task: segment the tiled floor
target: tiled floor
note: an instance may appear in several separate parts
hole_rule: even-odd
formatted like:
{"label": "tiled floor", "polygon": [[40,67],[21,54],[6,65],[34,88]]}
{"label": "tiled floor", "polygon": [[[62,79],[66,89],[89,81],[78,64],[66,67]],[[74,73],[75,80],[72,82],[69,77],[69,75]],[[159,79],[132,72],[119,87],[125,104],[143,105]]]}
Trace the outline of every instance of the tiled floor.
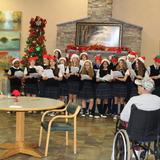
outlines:
{"label": "tiled floor", "polygon": [[[52,132],[49,146],[49,150],[48,157],[42,158],[42,160],[110,160],[111,155],[113,135],[115,124],[111,118],[103,119],[98,119],[86,118],[78,117],[78,142],[77,153],[75,156],[73,153],[73,134],[70,134],[69,139],[70,139],[68,148],[65,145],[65,133],[53,133]],[[3,113],[1,111],[0,116],[0,143],[10,142],[14,142],[15,136],[15,114],[11,114]],[[28,114],[26,115],[25,124],[25,140],[29,142],[38,143],[39,134],[40,120],[41,115],[39,114]],[[37,160],[37,158],[32,157],[25,155],[18,155],[7,159],[10,160]],[[46,138],[46,133],[43,134],[42,147],[39,149],[44,153],[45,140]]]}

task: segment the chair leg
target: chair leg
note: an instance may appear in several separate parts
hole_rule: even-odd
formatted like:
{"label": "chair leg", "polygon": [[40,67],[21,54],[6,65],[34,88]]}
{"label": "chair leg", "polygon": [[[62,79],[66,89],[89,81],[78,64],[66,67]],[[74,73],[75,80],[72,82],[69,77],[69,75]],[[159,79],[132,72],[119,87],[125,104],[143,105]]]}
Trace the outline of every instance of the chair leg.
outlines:
{"label": "chair leg", "polygon": [[73,137],[74,141],[73,143],[74,143],[73,147],[74,145],[74,154],[78,153],[77,152],[77,129],[76,118],[74,121],[74,134],[73,132],[74,136],[74,139]]}
{"label": "chair leg", "polygon": [[47,135],[46,143],[45,152],[45,158],[48,154],[48,150],[49,142],[50,134],[50,130],[48,130]]}
{"label": "chair leg", "polygon": [[67,132],[66,130],[66,146],[68,146],[69,142],[68,143],[69,139],[68,130]]}
{"label": "chair leg", "polygon": [[44,128],[40,127],[40,133],[39,138],[39,142],[38,146],[40,147],[41,146],[42,136],[43,129]]}

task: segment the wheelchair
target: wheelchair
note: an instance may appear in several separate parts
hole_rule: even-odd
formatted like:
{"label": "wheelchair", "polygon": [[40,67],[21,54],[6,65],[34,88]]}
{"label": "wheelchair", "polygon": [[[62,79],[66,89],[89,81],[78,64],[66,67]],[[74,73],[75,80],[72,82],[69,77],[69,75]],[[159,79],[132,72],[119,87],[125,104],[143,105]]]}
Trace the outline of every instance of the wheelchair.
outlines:
{"label": "wheelchair", "polygon": [[135,104],[134,103],[131,107],[131,111],[130,118],[128,124],[127,124],[119,119],[117,120],[114,139],[113,142],[112,155],[111,159],[114,160],[133,160],[131,159],[138,160],[147,160],[149,156],[150,157],[152,156],[154,160],[160,160],[160,108],[159,110],[149,111],[144,111],[137,108]]}

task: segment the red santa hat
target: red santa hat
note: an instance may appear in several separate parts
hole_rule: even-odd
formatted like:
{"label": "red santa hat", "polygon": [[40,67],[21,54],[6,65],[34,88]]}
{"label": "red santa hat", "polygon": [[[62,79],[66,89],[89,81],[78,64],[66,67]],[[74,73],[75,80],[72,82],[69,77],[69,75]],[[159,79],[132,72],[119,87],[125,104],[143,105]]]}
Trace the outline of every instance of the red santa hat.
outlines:
{"label": "red santa hat", "polygon": [[118,58],[118,62],[122,60],[126,61],[126,56],[120,56],[122,57]]}
{"label": "red santa hat", "polygon": [[160,63],[160,54],[159,55],[155,55],[157,56],[154,58],[154,61]]}
{"label": "red santa hat", "polygon": [[93,58],[95,58],[95,61],[100,61],[101,63],[102,59],[102,58],[100,54],[98,55],[97,55]]}
{"label": "red santa hat", "polygon": [[80,58],[84,55],[88,57],[88,53],[87,52],[83,52],[80,54]]}
{"label": "red santa hat", "polygon": [[51,60],[56,60],[56,57],[54,56],[50,56],[52,55],[48,56],[48,59]]}
{"label": "red santa hat", "polygon": [[43,55],[43,59],[49,59],[49,55],[45,54]]}
{"label": "red santa hat", "polygon": [[88,63],[86,62],[90,63],[92,68],[93,68],[92,61],[90,60],[85,60],[83,66],[84,67],[85,63]]}
{"label": "red santa hat", "polygon": [[59,49],[55,49],[53,52],[53,53],[57,52],[61,53],[59,54],[62,55],[62,51]]}
{"label": "red santa hat", "polygon": [[143,63],[145,63],[145,59],[147,59],[143,56],[139,56],[141,57],[138,57],[138,61],[139,60]]}
{"label": "red santa hat", "polygon": [[72,62],[73,58],[75,58],[79,59],[79,56],[76,54],[72,54],[71,56],[71,60]]}
{"label": "red santa hat", "polygon": [[30,57],[29,56],[28,61],[35,61],[39,58],[37,57]]}
{"label": "red santa hat", "polygon": [[110,64],[110,61],[106,58],[102,60],[101,63],[102,65],[103,63],[104,62],[108,62],[106,63]]}
{"label": "red santa hat", "polygon": [[18,58],[13,58],[12,60],[12,64],[13,64],[18,61],[19,63],[20,61],[20,59]]}
{"label": "red santa hat", "polygon": [[126,56],[129,58],[136,58],[138,54],[137,52],[133,51],[129,52],[130,53]]}
{"label": "red santa hat", "polygon": [[113,63],[117,63],[118,61],[118,57],[116,53],[115,55],[111,55],[109,56],[109,60]]}
{"label": "red santa hat", "polygon": [[59,63],[62,59],[63,60],[66,62],[66,58],[65,57],[61,57],[60,59],[59,57]]}

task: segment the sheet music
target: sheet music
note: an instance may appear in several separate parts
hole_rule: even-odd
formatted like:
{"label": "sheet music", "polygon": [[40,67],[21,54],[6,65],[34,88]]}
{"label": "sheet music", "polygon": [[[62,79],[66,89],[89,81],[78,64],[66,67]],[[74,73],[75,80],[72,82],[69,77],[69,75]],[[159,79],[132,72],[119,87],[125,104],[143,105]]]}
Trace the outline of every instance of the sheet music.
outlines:
{"label": "sheet music", "polygon": [[71,73],[75,73],[79,72],[79,67],[71,67]]}
{"label": "sheet music", "polygon": [[64,64],[59,64],[58,67],[62,73],[65,73],[65,69]]}
{"label": "sheet music", "polygon": [[39,78],[40,77],[39,73],[31,73],[28,75],[32,78]]}
{"label": "sheet music", "polygon": [[53,78],[54,76],[52,69],[45,69],[42,74],[42,77]]}
{"label": "sheet music", "polygon": [[113,79],[113,75],[108,74],[106,75],[102,78],[104,81],[111,81]]}
{"label": "sheet music", "polygon": [[112,74],[113,78],[118,77],[124,77],[120,71],[111,71],[111,76]]}
{"label": "sheet music", "polygon": [[81,79],[84,80],[90,79],[90,76],[85,74],[81,74]]}
{"label": "sheet music", "polygon": [[16,71],[14,74],[15,77],[20,78],[24,76],[24,73],[21,71]]}

